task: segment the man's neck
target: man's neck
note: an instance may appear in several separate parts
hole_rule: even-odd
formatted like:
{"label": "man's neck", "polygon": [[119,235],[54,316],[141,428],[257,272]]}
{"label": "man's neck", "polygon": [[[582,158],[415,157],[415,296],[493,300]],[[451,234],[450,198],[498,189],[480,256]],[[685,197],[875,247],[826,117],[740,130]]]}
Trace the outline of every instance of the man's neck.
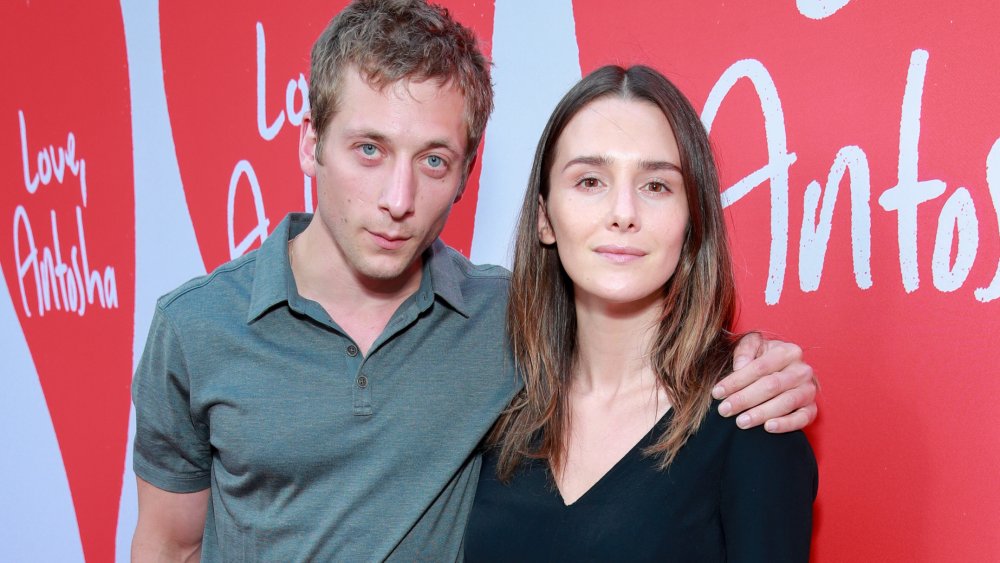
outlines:
{"label": "man's neck", "polygon": [[302,297],[319,303],[330,316],[366,354],[401,304],[419,289],[422,277],[422,260],[418,259],[400,276],[390,279],[373,279],[356,272],[347,265],[331,241],[317,234],[313,229],[307,228],[301,234],[290,241],[288,251],[290,264],[298,292]]}

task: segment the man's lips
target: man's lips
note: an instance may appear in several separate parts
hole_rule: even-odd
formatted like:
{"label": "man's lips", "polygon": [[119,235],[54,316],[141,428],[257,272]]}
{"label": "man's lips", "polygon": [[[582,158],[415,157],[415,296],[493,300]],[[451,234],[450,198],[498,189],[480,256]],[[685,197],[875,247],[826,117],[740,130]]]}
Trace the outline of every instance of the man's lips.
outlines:
{"label": "man's lips", "polygon": [[405,236],[399,234],[383,233],[368,231],[377,246],[386,250],[396,250],[404,246],[411,237]]}
{"label": "man's lips", "polygon": [[602,257],[610,261],[621,264],[631,262],[639,259],[648,253],[635,247],[611,245],[602,245],[593,250]]}

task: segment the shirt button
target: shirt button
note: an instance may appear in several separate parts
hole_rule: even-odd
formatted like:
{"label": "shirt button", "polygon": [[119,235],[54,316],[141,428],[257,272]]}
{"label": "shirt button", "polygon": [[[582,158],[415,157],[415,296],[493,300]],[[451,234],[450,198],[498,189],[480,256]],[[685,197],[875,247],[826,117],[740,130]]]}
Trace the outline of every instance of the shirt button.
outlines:
{"label": "shirt button", "polygon": [[359,388],[363,389],[367,387],[368,383],[368,378],[363,375],[359,375],[356,381]]}
{"label": "shirt button", "polygon": [[347,347],[347,354],[352,357],[354,357],[358,355],[359,351],[358,347],[353,344],[352,344]]}

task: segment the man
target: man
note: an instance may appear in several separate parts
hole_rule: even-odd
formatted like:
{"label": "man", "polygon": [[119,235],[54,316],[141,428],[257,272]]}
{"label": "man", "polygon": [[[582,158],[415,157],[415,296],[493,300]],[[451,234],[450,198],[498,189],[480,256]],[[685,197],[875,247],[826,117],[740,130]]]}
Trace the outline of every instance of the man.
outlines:
{"label": "man", "polygon": [[[303,121],[299,155],[303,171],[317,180],[318,202],[316,216],[290,214],[258,249],[160,298],[133,388],[137,422],[134,460],[139,490],[139,520],[133,543],[133,559],[295,561],[300,560],[455,559],[458,554],[480,467],[475,448],[519,386],[503,330],[508,273],[500,267],[473,265],[437,240],[453,202],[460,197],[493,104],[488,68],[471,32],[420,0],[358,0],[337,16],[318,39],[312,53],[310,116]],[[737,355],[765,354],[720,384],[719,394],[730,394],[726,406],[733,414],[760,403],[740,426],[768,421],[770,431],[804,427],[815,415],[815,386],[796,346],[750,338]]]}

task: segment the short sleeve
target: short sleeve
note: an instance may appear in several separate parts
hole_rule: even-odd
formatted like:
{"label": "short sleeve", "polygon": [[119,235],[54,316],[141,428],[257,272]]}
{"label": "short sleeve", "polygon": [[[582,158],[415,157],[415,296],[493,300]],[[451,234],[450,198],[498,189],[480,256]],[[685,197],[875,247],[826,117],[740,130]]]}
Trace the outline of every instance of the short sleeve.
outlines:
{"label": "short sleeve", "polygon": [[771,434],[759,427],[751,429],[734,431],[722,478],[721,509],[728,561],[808,562],[812,528],[812,509],[818,486],[818,470],[813,452],[804,433],[800,431],[783,434]]}
{"label": "short sleeve", "polygon": [[207,425],[195,421],[191,407],[191,383],[179,337],[160,305],[155,311],[143,354],[139,362],[132,384],[132,395],[136,415],[133,466],[137,476],[163,490],[182,493],[202,490],[210,487],[211,450]]}

